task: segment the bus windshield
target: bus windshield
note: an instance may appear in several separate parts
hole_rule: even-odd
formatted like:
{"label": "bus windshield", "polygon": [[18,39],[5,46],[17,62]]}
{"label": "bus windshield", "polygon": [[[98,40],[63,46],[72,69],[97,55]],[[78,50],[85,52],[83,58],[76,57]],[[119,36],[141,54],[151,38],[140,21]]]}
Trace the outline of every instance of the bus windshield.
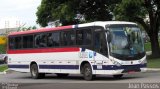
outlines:
{"label": "bus windshield", "polygon": [[142,40],[141,33],[139,28],[135,26],[117,26],[111,27],[113,26],[109,27],[111,39],[111,42],[109,44],[110,52],[111,56],[121,59],[128,60],[130,59],[133,60],[141,58],[144,56],[144,45]]}

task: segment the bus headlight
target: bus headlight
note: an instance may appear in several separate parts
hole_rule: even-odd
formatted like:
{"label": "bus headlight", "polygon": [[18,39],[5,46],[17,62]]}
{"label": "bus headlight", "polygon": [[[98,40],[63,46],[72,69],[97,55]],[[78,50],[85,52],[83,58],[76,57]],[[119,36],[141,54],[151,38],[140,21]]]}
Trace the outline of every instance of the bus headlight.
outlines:
{"label": "bus headlight", "polygon": [[122,65],[118,62],[113,60],[111,60],[113,64],[117,66],[121,66]]}
{"label": "bus headlight", "polygon": [[121,66],[121,64],[120,63],[115,61],[113,64],[115,64],[117,66]]}

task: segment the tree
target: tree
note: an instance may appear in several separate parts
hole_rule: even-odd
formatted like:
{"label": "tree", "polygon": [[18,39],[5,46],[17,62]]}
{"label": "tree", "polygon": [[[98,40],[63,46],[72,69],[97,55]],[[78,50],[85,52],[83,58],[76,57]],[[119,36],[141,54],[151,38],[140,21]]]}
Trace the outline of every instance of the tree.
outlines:
{"label": "tree", "polygon": [[52,22],[56,20],[60,20],[62,23],[64,25],[68,23],[68,24],[71,23],[72,19],[73,19],[75,14],[73,13],[76,13],[76,8],[77,6],[75,5],[76,1],[79,1],[77,0],[42,0],[41,4],[38,8],[38,10],[36,14],[38,18],[37,20],[37,24],[38,23],[42,26],[44,27],[45,25],[46,27],[48,22]]}
{"label": "tree", "polygon": [[24,25],[22,26],[17,28],[17,31],[25,31],[37,29],[37,27],[35,26],[30,26],[28,27]]}
{"label": "tree", "polygon": [[[114,12],[116,19],[121,20],[125,20],[137,22],[141,25],[142,25],[144,29],[147,33],[150,38],[151,43],[152,53],[153,57],[157,57],[160,56],[160,49],[158,39],[158,33],[160,29],[160,0],[122,0],[122,2],[117,5],[114,11]],[[147,21],[145,20],[146,16],[149,16],[149,21]]]}
{"label": "tree", "polygon": [[48,21],[49,22],[52,22],[56,20],[60,20],[61,23],[62,21],[62,25],[76,24],[78,22],[74,19],[78,13],[84,16],[86,21],[86,22],[95,21],[100,20],[98,21],[103,21],[112,20],[112,16],[113,16],[111,12],[112,8],[109,7],[113,6],[112,7],[118,2],[122,0],[42,0],[41,4],[38,8],[38,10],[36,14],[38,18],[37,21],[41,26],[47,26]]}
{"label": "tree", "polygon": [[80,5],[79,3],[79,8],[78,8],[81,14],[83,14],[87,17],[84,18],[88,21],[95,21],[99,20],[101,21],[112,20],[112,14],[110,13],[109,4],[111,1],[109,0],[81,0]]}

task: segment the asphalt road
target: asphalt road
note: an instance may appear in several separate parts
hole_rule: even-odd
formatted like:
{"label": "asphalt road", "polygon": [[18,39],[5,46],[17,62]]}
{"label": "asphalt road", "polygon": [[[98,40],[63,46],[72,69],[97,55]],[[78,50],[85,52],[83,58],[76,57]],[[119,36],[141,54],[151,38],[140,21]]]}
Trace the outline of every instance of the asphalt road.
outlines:
{"label": "asphalt road", "polygon": [[[6,89],[5,87],[7,87],[7,89],[27,89],[65,89],[136,89],[152,89],[150,88],[159,89],[160,87],[160,72],[153,72],[141,73],[131,74],[123,75],[125,76],[121,79],[113,79],[112,76],[100,75],[98,75],[96,79],[93,81],[85,81],[82,76],[83,75],[69,75],[68,77],[64,78],[57,78],[57,76],[53,74],[47,74],[47,76],[43,79],[33,79],[30,77],[30,73],[22,73],[16,72],[12,72],[4,75],[5,74],[0,75],[0,89]],[[147,88],[141,85],[151,85]],[[131,86],[129,85],[134,85],[138,87]],[[11,88],[8,88],[9,87]],[[18,88],[15,88],[16,87]]]}

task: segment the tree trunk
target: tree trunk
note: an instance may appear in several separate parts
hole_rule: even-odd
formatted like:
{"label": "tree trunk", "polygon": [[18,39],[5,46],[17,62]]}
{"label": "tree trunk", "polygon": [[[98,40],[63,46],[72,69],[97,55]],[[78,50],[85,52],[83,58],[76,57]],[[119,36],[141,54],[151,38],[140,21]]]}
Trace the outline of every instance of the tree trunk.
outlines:
{"label": "tree trunk", "polygon": [[148,36],[150,36],[151,47],[152,51],[152,56],[156,58],[156,57],[160,57],[160,51],[158,39],[158,33],[152,32],[154,33],[152,33]]}

